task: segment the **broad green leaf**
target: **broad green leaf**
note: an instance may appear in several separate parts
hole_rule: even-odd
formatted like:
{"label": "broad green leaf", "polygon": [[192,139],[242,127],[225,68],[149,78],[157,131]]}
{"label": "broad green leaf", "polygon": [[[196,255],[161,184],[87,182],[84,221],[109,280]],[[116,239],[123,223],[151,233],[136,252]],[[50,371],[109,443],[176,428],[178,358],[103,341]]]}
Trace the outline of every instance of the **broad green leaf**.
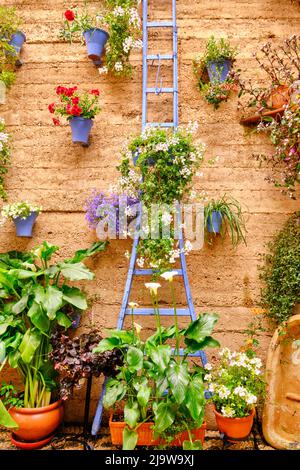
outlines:
{"label": "broad green leaf", "polygon": [[187,347],[188,352],[191,353],[195,353],[206,348],[207,347],[220,347],[220,343],[216,340],[210,336],[209,336],[199,341],[187,338],[185,338],[185,343]]}
{"label": "broad green leaf", "polygon": [[140,406],[144,407],[145,406],[148,404],[151,392],[151,388],[144,384],[142,384],[138,391],[137,398],[137,400]]}
{"label": "broad green leaf", "polygon": [[4,289],[0,289],[0,298],[5,299],[9,298],[10,296]]}
{"label": "broad green leaf", "polygon": [[184,441],[183,444],[183,450],[201,450],[203,449],[202,442],[199,440],[197,440],[192,442],[190,441]]}
{"label": "broad green leaf", "polygon": [[67,279],[72,280],[70,281],[85,280],[91,280],[94,278],[94,274],[81,262],[75,263],[67,263],[63,262],[58,265],[61,271],[61,274]]}
{"label": "broad green leaf", "polygon": [[12,312],[16,314],[18,314],[20,313],[26,308],[28,300],[29,295],[24,295],[17,303],[16,302],[12,308]]}
{"label": "broad green leaf", "polygon": [[5,333],[8,327],[13,325],[14,323],[14,318],[11,316],[9,316],[4,319],[6,320],[1,321],[0,324],[0,337]]}
{"label": "broad green leaf", "polygon": [[20,427],[18,425],[13,419],[5,407],[1,400],[0,401],[0,425],[5,427],[8,428],[16,428]]}
{"label": "broad green leaf", "polygon": [[174,338],[176,330],[174,325],[171,325],[173,326],[167,328],[163,327],[161,327],[161,331],[156,331],[153,335],[148,338],[147,339],[146,344],[157,345],[161,344],[160,343],[160,336],[161,338],[163,343],[168,339]]}
{"label": "broad green leaf", "polygon": [[136,370],[141,370],[143,366],[143,354],[141,350],[135,347],[131,346],[128,349],[126,356],[126,361],[128,365],[128,370],[131,372],[138,371]]}
{"label": "broad green leaf", "polygon": [[115,329],[106,330],[111,338],[117,338],[121,339],[120,344],[122,343],[123,345],[132,344],[134,339],[134,335],[132,331]]}
{"label": "broad green leaf", "polygon": [[166,369],[170,361],[171,353],[171,347],[167,345],[161,345],[157,346],[150,346],[146,349],[149,355],[152,360],[156,365],[160,371],[160,372],[164,372]]}
{"label": "broad green leaf", "polygon": [[18,367],[18,363],[21,358],[21,354],[20,354],[19,350],[17,350],[10,352],[8,355],[8,360],[10,367],[15,369],[16,368]]}
{"label": "broad green leaf", "polygon": [[79,288],[74,287],[70,287],[66,285],[62,285],[63,296],[63,300],[69,303],[77,308],[81,310],[85,310],[88,307],[85,295],[81,292]]}
{"label": "broad green leaf", "polygon": [[65,260],[65,262],[70,263],[76,263],[80,262],[86,258],[94,255],[104,250],[106,247],[108,243],[106,242],[100,241],[92,244],[88,249],[84,249],[76,251],[74,257],[70,259]]}
{"label": "broad green leaf", "polygon": [[29,318],[30,318],[33,325],[39,330],[43,332],[48,332],[50,328],[50,321],[46,313],[42,309],[40,304],[39,304],[34,301],[27,314]]}
{"label": "broad green leaf", "polygon": [[205,313],[196,320],[190,323],[190,324],[186,330],[185,333],[186,338],[192,339],[198,341],[203,339],[208,336],[210,336],[216,323],[218,319],[218,315],[214,313]]}
{"label": "broad green leaf", "polygon": [[138,435],[137,431],[133,430],[131,430],[126,426],[123,430],[123,445],[122,449],[125,450],[134,450],[138,441]]}
{"label": "broad green leaf", "polygon": [[3,269],[0,269],[0,283],[2,287],[6,287],[10,293],[11,292],[12,292],[14,288],[15,278],[9,274],[8,274],[7,270]]}
{"label": "broad green leaf", "polygon": [[14,335],[9,337],[4,340],[7,352],[8,353],[12,353],[10,352],[17,350],[21,342],[23,335],[22,333],[18,332],[17,331]]}
{"label": "broad green leaf", "polygon": [[117,338],[103,338],[99,343],[97,347],[93,349],[93,353],[102,353],[106,351],[110,351],[112,350],[119,345],[119,339]]}
{"label": "broad green leaf", "polygon": [[53,390],[57,388],[57,384],[55,380],[56,376],[58,375],[56,371],[54,370],[53,365],[50,361],[44,361],[42,365],[40,366],[38,370],[43,379],[44,382],[48,391],[49,391]]}
{"label": "broad green leaf", "polygon": [[131,404],[130,405],[128,401],[125,405],[124,410],[124,418],[125,422],[132,428],[135,427],[138,422],[140,415],[138,404],[136,401]]}
{"label": "broad green leaf", "polygon": [[188,363],[178,363],[172,362],[169,366],[167,373],[167,377],[170,388],[172,392],[177,403],[180,404],[183,402],[186,394],[187,388],[189,382],[189,378]]}
{"label": "broad green leaf", "polygon": [[30,270],[18,269],[13,269],[9,271],[9,274],[17,279],[22,280],[33,278],[37,277],[43,274],[43,271],[34,272]]}
{"label": "broad green leaf", "polygon": [[39,346],[41,341],[41,333],[35,330],[29,330],[31,329],[27,330],[23,338],[19,348],[21,355],[22,360],[26,363],[30,363],[31,362],[33,357],[36,350]]}
{"label": "broad green leaf", "polygon": [[164,402],[159,403],[159,404],[155,410],[155,432],[156,434],[160,434],[168,428],[173,423],[175,419],[175,415],[174,406],[172,403]]}
{"label": "broad green leaf", "polygon": [[193,420],[198,420],[204,410],[205,403],[204,388],[203,383],[198,379],[194,379],[189,383],[186,394],[185,400],[185,404],[188,409]]}
{"label": "broad green leaf", "polygon": [[61,307],[63,302],[63,293],[56,287],[52,286],[48,286],[45,291],[45,296],[43,304],[43,306],[46,312],[49,319],[52,320],[56,317],[56,313]]}
{"label": "broad green leaf", "polygon": [[67,329],[68,328],[72,325],[72,321],[64,312],[58,311],[56,314],[57,323],[61,326]]}
{"label": "broad green leaf", "polygon": [[59,249],[59,247],[48,243],[49,242],[44,241],[43,244],[38,247],[39,250],[40,248],[39,255],[44,261],[49,261],[54,253],[58,251]]}
{"label": "broad green leaf", "polygon": [[1,365],[4,361],[6,356],[6,346],[4,342],[5,341],[0,341],[0,363]]}
{"label": "broad green leaf", "polygon": [[117,402],[117,401],[121,400],[126,392],[126,387],[122,383],[115,379],[111,378],[107,381],[105,396],[104,397],[103,403],[105,408],[109,408]]}

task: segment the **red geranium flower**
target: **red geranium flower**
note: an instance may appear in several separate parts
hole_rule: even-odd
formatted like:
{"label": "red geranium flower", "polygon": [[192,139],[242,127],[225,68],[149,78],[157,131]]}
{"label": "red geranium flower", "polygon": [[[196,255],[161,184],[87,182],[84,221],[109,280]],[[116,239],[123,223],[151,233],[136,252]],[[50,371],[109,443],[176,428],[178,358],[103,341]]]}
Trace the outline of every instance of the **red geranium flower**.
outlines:
{"label": "red geranium flower", "polygon": [[55,105],[56,104],[53,103],[49,104],[48,108],[49,112],[53,114],[55,111]]}
{"label": "red geranium flower", "polygon": [[96,96],[99,96],[100,92],[98,89],[93,89],[89,92],[92,94]]}
{"label": "red geranium flower", "polygon": [[72,103],[75,105],[77,105],[79,102],[79,97],[74,97],[72,98],[71,99]]}
{"label": "red geranium flower", "polygon": [[71,114],[74,116],[80,116],[83,110],[81,109],[83,108],[81,108],[76,105],[75,104],[71,110]]}
{"label": "red geranium flower", "polygon": [[60,123],[59,119],[55,118],[53,118],[53,122],[55,126],[59,126],[60,124]]}
{"label": "red geranium flower", "polygon": [[66,10],[64,14],[65,18],[69,21],[74,21],[75,17],[75,13],[71,10]]}

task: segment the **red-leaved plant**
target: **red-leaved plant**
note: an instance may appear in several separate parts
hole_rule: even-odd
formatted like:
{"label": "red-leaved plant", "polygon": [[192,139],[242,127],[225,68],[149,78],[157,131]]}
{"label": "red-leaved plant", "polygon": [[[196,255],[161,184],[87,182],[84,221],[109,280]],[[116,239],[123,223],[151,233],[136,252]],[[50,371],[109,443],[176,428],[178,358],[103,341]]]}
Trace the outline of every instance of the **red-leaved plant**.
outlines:
{"label": "red-leaved plant", "polygon": [[[93,119],[101,110],[99,103],[99,97],[100,93],[98,89],[92,89],[91,91],[79,94],[76,86],[69,88],[61,86],[56,87],[56,93],[60,99],[60,103],[51,103],[48,107],[49,113],[65,117],[68,121],[75,117],[80,117],[88,119]],[[53,117],[53,123],[56,125],[60,125],[59,119]]]}

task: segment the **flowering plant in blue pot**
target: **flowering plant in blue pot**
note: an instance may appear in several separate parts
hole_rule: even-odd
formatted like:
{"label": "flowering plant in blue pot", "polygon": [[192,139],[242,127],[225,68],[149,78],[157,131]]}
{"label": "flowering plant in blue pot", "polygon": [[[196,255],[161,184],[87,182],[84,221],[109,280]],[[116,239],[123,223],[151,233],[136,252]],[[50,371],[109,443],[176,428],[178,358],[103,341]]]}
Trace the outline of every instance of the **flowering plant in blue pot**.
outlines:
{"label": "flowering plant in blue pot", "polygon": [[15,65],[21,65],[22,63],[19,58],[20,51],[25,39],[25,35],[20,30],[21,24],[21,20],[15,8],[0,6],[0,81],[8,88],[15,82]]}
{"label": "flowering plant in blue pot", "polygon": [[[84,146],[88,146],[90,132],[93,125],[93,120],[95,117],[102,109],[98,106],[100,91],[97,89],[93,89],[80,95],[77,91],[77,87],[76,86],[69,88],[61,86],[56,87],[56,94],[60,97],[60,102],[57,104],[53,103],[49,104],[48,109],[50,113],[65,117],[70,124],[72,132],[72,137],[73,143],[80,143]],[[54,125],[60,125],[59,119],[53,118]]]}
{"label": "flowering plant in blue pot", "polygon": [[239,202],[233,198],[227,198],[225,194],[223,197],[218,200],[212,200],[207,203],[204,209],[204,216],[205,228],[208,234],[219,234],[224,238],[228,232],[231,238],[232,245],[235,247],[242,241],[246,244],[245,235],[245,224],[243,214]]}
{"label": "flowering plant in blue pot", "polygon": [[1,214],[4,220],[9,219],[13,221],[16,227],[16,235],[22,237],[32,237],[32,232],[33,226],[38,215],[41,211],[41,207],[32,204],[26,201],[22,201],[11,204],[8,204],[3,207]]}

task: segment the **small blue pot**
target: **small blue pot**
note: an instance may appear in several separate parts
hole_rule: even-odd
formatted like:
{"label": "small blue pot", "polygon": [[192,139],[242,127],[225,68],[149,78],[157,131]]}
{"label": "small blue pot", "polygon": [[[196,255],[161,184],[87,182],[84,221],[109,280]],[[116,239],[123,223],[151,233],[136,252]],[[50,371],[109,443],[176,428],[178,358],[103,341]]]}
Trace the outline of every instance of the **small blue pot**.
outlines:
{"label": "small blue pot", "polygon": [[211,215],[212,216],[207,219],[207,231],[211,233],[219,234],[220,232],[222,221],[222,216],[221,212],[217,211],[213,211]]}
{"label": "small blue pot", "polygon": [[88,146],[89,137],[91,129],[93,125],[93,121],[94,120],[80,117],[75,117],[70,120],[70,124],[72,132],[72,139],[73,143],[80,143],[84,146]]}
{"label": "small blue pot", "polygon": [[222,83],[226,81],[232,65],[232,61],[227,59],[228,60],[214,61],[209,61],[207,64],[207,69],[210,81],[212,84],[217,83]]}
{"label": "small blue pot", "polygon": [[32,212],[26,219],[22,219],[21,217],[14,218],[13,221],[15,223],[16,229],[16,235],[20,237],[32,237],[32,232],[33,226],[38,215],[38,212]]}
{"label": "small blue pot", "polygon": [[109,35],[106,31],[99,28],[91,28],[83,33],[84,38],[86,43],[88,53],[88,57],[99,67],[102,63],[101,58],[104,52],[104,48],[107,41],[109,37]]}
{"label": "small blue pot", "polygon": [[19,55],[20,52],[23,45],[26,40],[26,37],[24,33],[20,31],[16,31],[18,32],[14,34],[13,35],[9,43],[9,45],[13,46],[17,55]]}

